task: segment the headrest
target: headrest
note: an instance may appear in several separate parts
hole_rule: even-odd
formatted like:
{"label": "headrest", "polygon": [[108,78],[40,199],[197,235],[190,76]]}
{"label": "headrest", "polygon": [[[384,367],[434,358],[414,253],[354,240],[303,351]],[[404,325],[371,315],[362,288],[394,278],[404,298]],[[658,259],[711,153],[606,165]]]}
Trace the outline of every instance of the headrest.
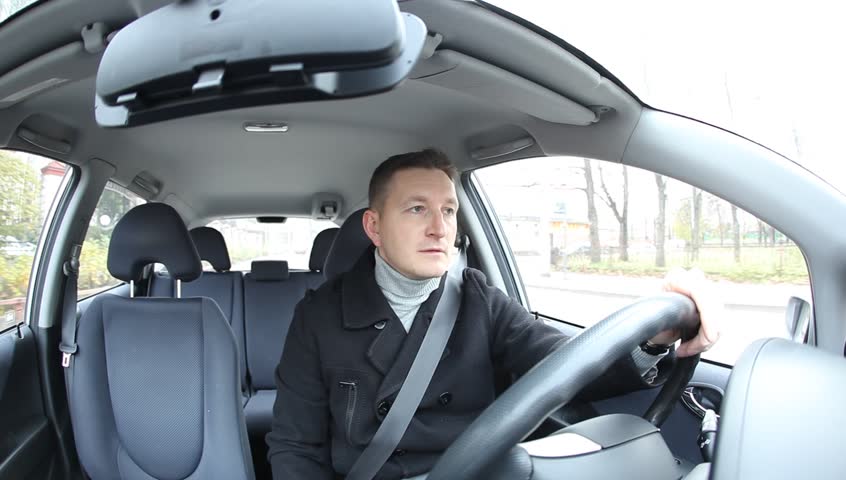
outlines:
{"label": "headrest", "polygon": [[288,261],[253,261],[251,264],[251,270],[250,274],[253,279],[257,281],[283,281],[288,280],[289,276]]}
{"label": "headrest", "polygon": [[189,282],[199,277],[202,272],[201,260],[186,226],[177,212],[169,205],[162,203],[147,203],[135,207],[125,214],[114,228],[109,247],[107,265],[112,276],[124,281],[137,281],[141,279],[143,268],[152,263],[164,264],[172,278]]}
{"label": "headrest", "polygon": [[349,215],[339,230],[327,256],[324,268],[324,278],[329,279],[349,270],[372,243],[365,233],[363,226],[363,215],[366,209],[361,209]]}
{"label": "headrest", "polygon": [[323,270],[329,251],[340,228],[331,228],[322,231],[315,237],[312,248],[309,263],[309,269],[313,272],[318,272]]}
{"label": "headrest", "polygon": [[224,237],[219,231],[211,227],[198,227],[191,230],[189,230],[201,259],[209,262],[216,271],[223,272],[230,270],[231,263]]}

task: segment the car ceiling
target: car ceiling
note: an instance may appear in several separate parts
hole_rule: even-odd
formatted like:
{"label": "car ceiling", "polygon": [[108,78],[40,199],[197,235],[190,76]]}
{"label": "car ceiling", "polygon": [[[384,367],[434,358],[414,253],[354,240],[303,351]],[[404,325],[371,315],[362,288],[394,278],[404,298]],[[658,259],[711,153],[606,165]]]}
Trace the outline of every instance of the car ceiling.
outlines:
{"label": "car ceiling", "polygon": [[[313,194],[324,191],[341,195],[347,212],[365,204],[368,175],[377,164],[392,154],[433,146],[445,150],[463,170],[511,158],[549,154],[576,154],[619,162],[642,106],[623,90],[553,42],[474,3],[450,0],[402,1],[400,8],[423,18],[431,32],[443,37],[432,56],[421,60],[409,79],[392,92],[363,98],[271,106],[214,113],[127,129],[99,129],[93,114],[95,76],[100,54],[85,51],[80,33],[85,25],[102,21],[110,32],[167,2],[133,1],[52,0],[39,4],[0,28],[0,43],[13,46],[0,60],[0,64],[0,145],[45,154],[80,165],[95,157],[116,166],[114,181],[133,188],[133,179],[140,173],[161,183],[161,190],[147,198],[180,205],[180,211],[189,223],[212,217],[267,214],[309,215]],[[473,161],[470,152],[526,137],[534,138],[535,145],[515,155]],[[72,145],[69,155],[46,152],[21,140],[16,132],[20,126]],[[291,129],[285,134],[246,134],[242,125],[248,121],[285,122]],[[53,78],[69,79],[64,83],[13,103],[2,102],[25,88]],[[610,112],[598,116],[590,106],[610,107]]]}

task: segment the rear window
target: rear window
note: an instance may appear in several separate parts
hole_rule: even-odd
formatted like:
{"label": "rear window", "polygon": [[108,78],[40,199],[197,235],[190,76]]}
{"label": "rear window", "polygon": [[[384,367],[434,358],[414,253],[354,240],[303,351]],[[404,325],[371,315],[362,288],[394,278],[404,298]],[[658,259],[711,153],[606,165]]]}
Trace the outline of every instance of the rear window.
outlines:
{"label": "rear window", "polygon": [[314,238],[319,232],[338,226],[330,221],[305,218],[289,218],[283,223],[260,223],[253,218],[218,219],[207,225],[222,232],[226,241],[232,264],[232,270],[249,271],[253,260],[287,260],[290,269],[308,270],[308,264]]}

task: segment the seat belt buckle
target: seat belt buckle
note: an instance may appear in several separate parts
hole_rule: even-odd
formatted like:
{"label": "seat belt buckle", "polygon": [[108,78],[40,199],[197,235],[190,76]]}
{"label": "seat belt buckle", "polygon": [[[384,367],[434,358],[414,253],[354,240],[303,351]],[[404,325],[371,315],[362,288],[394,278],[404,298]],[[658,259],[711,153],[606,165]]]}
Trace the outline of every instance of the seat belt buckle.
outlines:
{"label": "seat belt buckle", "polygon": [[68,346],[64,344],[61,344],[59,349],[62,353],[63,351],[61,364],[63,368],[69,368],[72,355],[76,353],[78,349],[76,345]]}

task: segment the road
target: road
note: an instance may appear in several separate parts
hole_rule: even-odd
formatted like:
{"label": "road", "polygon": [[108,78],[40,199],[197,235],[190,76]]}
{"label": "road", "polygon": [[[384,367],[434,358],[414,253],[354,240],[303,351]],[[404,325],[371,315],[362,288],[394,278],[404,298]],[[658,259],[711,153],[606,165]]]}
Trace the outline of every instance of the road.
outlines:
{"label": "road", "polygon": [[[538,276],[524,279],[532,310],[570,322],[589,326],[638,299],[661,291],[661,279],[565,273],[557,273],[548,277]],[[723,314],[719,319],[722,333],[720,341],[706,354],[707,358],[732,365],[746,346],[756,339],[766,337],[783,337],[787,335],[785,323],[785,307],[790,296],[794,295],[810,300],[809,287],[798,285],[755,285],[726,282],[717,282],[715,287],[725,307]]]}

